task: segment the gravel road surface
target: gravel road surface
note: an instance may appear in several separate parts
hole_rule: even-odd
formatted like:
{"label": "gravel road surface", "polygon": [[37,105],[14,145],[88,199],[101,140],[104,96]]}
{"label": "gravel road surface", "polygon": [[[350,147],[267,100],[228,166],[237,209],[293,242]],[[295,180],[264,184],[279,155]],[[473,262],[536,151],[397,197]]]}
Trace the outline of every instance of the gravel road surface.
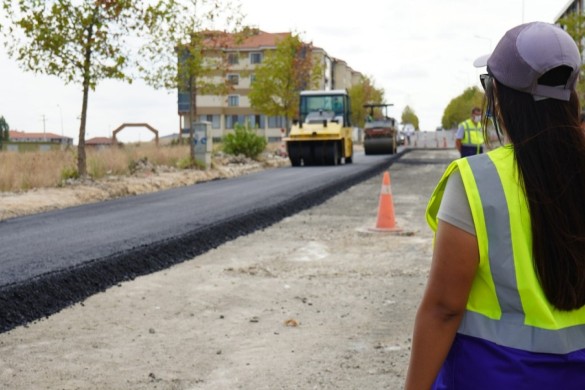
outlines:
{"label": "gravel road surface", "polygon": [[171,268],[121,283],[42,320],[0,334],[0,387],[8,389],[385,389],[401,389],[407,365],[414,314],[428,273],[432,246],[432,235],[425,222],[424,211],[429,196],[448,162],[457,156],[453,150],[415,150],[391,166],[392,192],[397,222],[404,232],[398,235],[370,231],[376,219],[382,174],[351,187],[322,204],[289,217],[260,231],[238,238]]}

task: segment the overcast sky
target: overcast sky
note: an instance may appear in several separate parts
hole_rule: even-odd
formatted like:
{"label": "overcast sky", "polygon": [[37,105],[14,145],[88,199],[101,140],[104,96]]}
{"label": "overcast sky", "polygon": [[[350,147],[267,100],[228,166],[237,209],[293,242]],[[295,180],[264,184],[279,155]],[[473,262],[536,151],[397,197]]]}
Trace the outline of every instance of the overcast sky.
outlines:
{"label": "overcast sky", "polygon": [[[273,1],[259,0],[240,0],[247,23],[268,32],[293,32],[301,34],[302,38],[325,50],[329,55],[344,60],[352,68],[372,78],[377,87],[385,90],[386,103],[394,103],[388,114],[399,119],[405,106],[409,105],[419,117],[421,130],[433,130],[440,125],[443,112],[450,100],[462,93],[465,88],[479,84],[478,76],[481,71],[472,67],[475,58],[492,50],[506,30],[524,22],[536,21],[553,22],[567,4],[569,0],[494,0],[488,1],[460,0],[362,0],[357,2],[322,0]],[[30,132],[52,132],[77,139],[81,106],[81,86],[63,84],[58,78],[24,73],[0,48],[0,115],[4,116],[12,129]],[[113,81],[103,81],[90,96],[86,139],[101,136],[110,137],[113,130],[125,122],[145,122],[158,129],[161,136],[178,132],[179,124],[175,91],[154,90],[138,80],[131,85]],[[147,129],[129,128],[117,136],[123,142],[151,140],[152,136]]]}

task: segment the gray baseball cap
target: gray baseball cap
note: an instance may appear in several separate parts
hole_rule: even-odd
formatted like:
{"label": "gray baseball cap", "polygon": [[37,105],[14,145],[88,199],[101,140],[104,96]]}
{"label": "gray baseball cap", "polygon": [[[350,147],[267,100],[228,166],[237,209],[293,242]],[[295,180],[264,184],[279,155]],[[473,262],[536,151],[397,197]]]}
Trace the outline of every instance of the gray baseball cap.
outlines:
{"label": "gray baseball cap", "polygon": [[[533,95],[535,99],[546,98],[551,98],[568,101],[577,81],[582,61],[577,45],[568,33],[558,26],[542,22],[534,22],[520,25],[509,30],[499,42],[493,52],[489,55],[481,57],[474,61],[474,66],[479,67],[487,65],[488,72],[501,83],[513,89]],[[572,69],[566,84],[558,86],[551,86],[538,84],[539,78],[547,72],[555,68],[564,65]]]}

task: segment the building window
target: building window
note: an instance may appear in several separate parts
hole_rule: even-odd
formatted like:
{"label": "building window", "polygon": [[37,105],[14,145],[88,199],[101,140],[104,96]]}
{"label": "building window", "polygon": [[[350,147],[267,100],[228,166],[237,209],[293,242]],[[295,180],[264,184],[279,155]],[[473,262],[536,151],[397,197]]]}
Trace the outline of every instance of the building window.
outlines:
{"label": "building window", "polygon": [[256,80],[256,76],[253,72],[251,75],[250,73],[250,84],[254,83]]}
{"label": "building window", "polygon": [[220,115],[200,115],[199,117],[199,121],[203,121],[210,122],[212,125],[212,129],[220,129]]}
{"label": "building window", "polygon": [[265,116],[263,115],[249,115],[247,118],[248,124],[249,124],[251,128],[256,128],[263,129],[265,126]]}
{"label": "building window", "polygon": [[271,116],[269,117],[268,118],[268,128],[284,128],[285,126],[285,118],[281,116]]}
{"label": "building window", "polygon": [[240,124],[244,125],[247,118],[243,115],[227,115],[225,116],[226,124],[226,129],[233,129],[235,125],[239,123]]}
{"label": "building window", "polygon": [[239,57],[238,53],[228,53],[228,63],[231,65],[235,65],[239,63]]}
{"label": "building window", "polygon": [[220,115],[212,115],[212,121],[211,119],[212,124],[212,128],[215,129],[220,129],[221,126],[220,121]]}
{"label": "building window", "polygon": [[231,95],[229,96],[228,97],[228,106],[232,107],[237,106],[239,106],[239,95]]}
{"label": "building window", "polygon": [[250,63],[253,64],[260,64],[262,61],[262,53],[260,52],[252,52],[254,53],[250,53]]}
{"label": "building window", "polygon": [[237,74],[228,74],[227,77],[228,83],[232,85],[238,85],[239,83],[239,75]]}

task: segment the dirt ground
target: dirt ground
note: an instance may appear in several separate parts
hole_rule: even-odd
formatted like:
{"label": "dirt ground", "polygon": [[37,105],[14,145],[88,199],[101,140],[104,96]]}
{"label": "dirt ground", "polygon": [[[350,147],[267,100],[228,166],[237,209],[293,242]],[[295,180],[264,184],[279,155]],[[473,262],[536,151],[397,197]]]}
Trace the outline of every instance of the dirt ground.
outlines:
{"label": "dirt ground", "polygon": [[447,159],[456,157],[452,151],[416,151],[407,155],[408,161],[391,165],[392,194],[397,222],[403,234],[373,233],[382,177],[373,178],[351,188],[319,206],[297,214],[261,231],[237,239],[169,269],[120,284],[45,319],[0,335],[0,387],[5,389],[251,389],[401,389],[406,371],[414,316],[428,272],[432,246],[432,235],[424,220],[425,203],[446,165],[408,163],[417,157]]}

